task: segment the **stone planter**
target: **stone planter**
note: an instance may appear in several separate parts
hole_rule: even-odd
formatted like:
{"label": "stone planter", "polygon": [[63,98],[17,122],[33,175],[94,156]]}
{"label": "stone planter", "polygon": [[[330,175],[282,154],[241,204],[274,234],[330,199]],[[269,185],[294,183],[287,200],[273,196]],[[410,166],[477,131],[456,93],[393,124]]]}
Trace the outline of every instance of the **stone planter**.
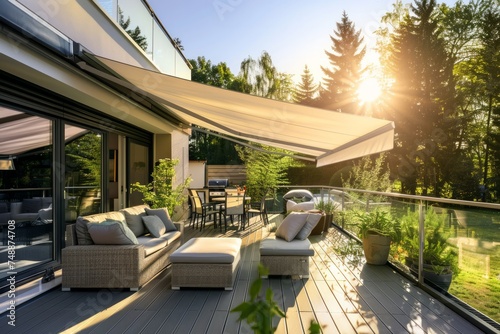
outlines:
{"label": "stone planter", "polygon": [[388,259],[390,248],[391,241],[391,237],[374,234],[367,234],[363,239],[363,248],[365,256],[366,262],[369,264],[378,265],[382,265],[386,264]]}

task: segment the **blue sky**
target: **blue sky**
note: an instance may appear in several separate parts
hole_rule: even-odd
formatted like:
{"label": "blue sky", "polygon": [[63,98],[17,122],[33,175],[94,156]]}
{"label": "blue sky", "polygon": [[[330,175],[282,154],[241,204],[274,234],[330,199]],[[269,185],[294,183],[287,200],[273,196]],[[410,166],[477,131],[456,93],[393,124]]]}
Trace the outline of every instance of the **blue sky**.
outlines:
{"label": "blue sky", "polygon": [[[251,57],[256,60],[264,50],[270,54],[274,64],[279,71],[294,75],[294,80],[298,82],[306,64],[310,68],[316,82],[321,81],[323,74],[319,66],[329,66],[325,50],[331,51],[331,38],[344,10],[355,24],[356,30],[361,30],[368,48],[373,47],[375,40],[372,32],[377,28],[380,17],[392,8],[393,1],[380,0],[312,0],[306,1],[244,0],[147,0],[171,36],[175,38],[180,38],[184,47],[184,54],[190,60],[202,55],[214,64],[225,61],[234,74],[238,74],[241,62],[246,58]],[[445,1],[451,4],[455,1]]]}

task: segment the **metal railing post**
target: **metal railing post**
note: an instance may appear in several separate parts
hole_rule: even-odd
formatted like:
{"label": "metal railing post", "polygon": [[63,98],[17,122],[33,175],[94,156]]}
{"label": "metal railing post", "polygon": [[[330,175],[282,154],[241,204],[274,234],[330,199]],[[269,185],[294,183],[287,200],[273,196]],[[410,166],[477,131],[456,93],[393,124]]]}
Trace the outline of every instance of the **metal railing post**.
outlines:
{"label": "metal railing post", "polygon": [[419,246],[418,269],[418,280],[419,284],[424,284],[424,278],[423,274],[424,266],[424,261],[423,257],[425,245],[425,221],[424,204],[423,200],[420,200],[419,205]]}

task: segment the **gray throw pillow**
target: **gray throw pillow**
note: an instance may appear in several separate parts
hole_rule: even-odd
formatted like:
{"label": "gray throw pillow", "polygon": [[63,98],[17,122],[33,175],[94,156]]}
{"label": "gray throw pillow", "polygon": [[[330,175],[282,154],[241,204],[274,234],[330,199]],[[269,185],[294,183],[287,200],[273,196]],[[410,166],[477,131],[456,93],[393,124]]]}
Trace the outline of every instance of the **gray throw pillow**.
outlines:
{"label": "gray throw pillow", "polygon": [[142,217],[143,222],[150,233],[152,235],[157,238],[164,234],[166,232],[166,228],[164,224],[161,219],[157,216],[153,215],[148,215]]}
{"label": "gray throw pillow", "polygon": [[311,233],[314,228],[318,223],[320,220],[322,216],[322,214],[318,213],[309,213],[306,219],[306,223],[295,237],[295,239],[305,240]]}
{"label": "gray throw pillow", "polygon": [[121,222],[117,221],[105,221],[101,223],[88,223],[87,225],[88,231],[91,237],[94,244],[103,245],[131,245],[138,244],[137,239],[134,234],[127,225]]}
{"label": "gray throw pillow", "polygon": [[119,210],[124,214],[127,226],[131,229],[136,237],[142,235],[146,233],[145,227],[142,220],[142,216],[147,215],[144,211],[144,206],[140,205],[141,206],[136,206],[128,208],[123,209]]}
{"label": "gray throw pillow", "polygon": [[300,212],[291,212],[282,222],[276,231],[275,235],[279,238],[283,239],[289,242],[293,240],[306,223],[307,218],[308,214]]}
{"label": "gray throw pillow", "polygon": [[173,223],[169,215],[168,210],[167,208],[159,208],[157,209],[145,208],[145,211],[147,215],[155,216],[159,217],[165,226],[166,230],[166,232],[175,231],[177,230],[176,226]]}

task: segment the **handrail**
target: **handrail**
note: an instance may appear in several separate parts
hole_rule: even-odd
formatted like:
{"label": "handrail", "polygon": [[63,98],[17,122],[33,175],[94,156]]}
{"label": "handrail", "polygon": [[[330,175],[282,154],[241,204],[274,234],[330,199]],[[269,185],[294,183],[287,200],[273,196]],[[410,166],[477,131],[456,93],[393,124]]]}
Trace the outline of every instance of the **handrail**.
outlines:
{"label": "handrail", "polygon": [[433,197],[429,196],[417,195],[413,195],[389,192],[372,191],[368,190],[357,189],[337,187],[321,185],[309,185],[291,186],[285,185],[287,186],[278,186],[278,188],[307,188],[305,189],[317,188],[335,190],[346,192],[350,191],[360,193],[382,196],[395,198],[402,199],[406,199],[418,201],[424,201],[449,204],[468,206],[484,208],[491,209],[500,210],[500,204],[495,203],[460,200],[454,199]]}

